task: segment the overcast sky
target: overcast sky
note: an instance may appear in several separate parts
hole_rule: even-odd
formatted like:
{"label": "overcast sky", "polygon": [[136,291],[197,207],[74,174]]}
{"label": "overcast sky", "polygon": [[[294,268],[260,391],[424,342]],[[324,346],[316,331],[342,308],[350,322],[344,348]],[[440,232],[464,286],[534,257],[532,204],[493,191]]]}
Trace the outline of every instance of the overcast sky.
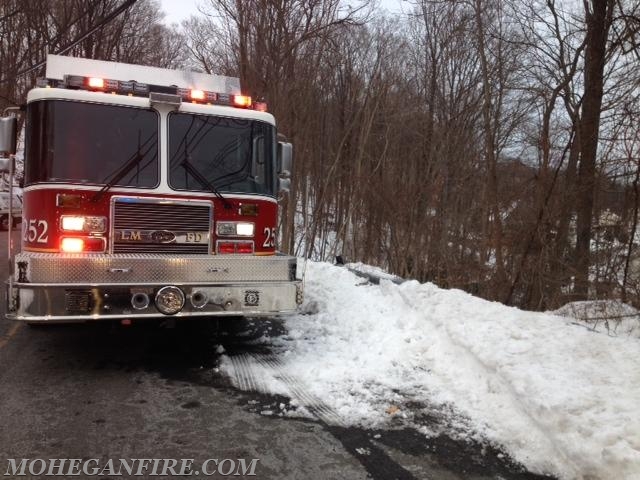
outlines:
{"label": "overcast sky", "polygon": [[193,14],[198,14],[197,5],[203,2],[201,0],[161,0],[162,8],[167,15],[165,19],[167,23],[179,23]]}
{"label": "overcast sky", "polygon": [[[194,14],[198,14],[197,5],[202,4],[204,0],[161,0],[162,9],[167,15],[165,18],[166,24],[179,23],[183,20]],[[394,11],[399,10],[402,0],[381,0],[380,4],[384,6],[387,10]],[[405,4],[406,9],[406,1]]]}

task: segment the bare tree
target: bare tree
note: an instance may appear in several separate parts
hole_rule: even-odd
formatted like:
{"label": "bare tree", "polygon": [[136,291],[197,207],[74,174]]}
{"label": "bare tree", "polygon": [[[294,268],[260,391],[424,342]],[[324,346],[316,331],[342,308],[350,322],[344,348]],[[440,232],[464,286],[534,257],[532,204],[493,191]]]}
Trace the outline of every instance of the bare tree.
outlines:
{"label": "bare tree", "polygon": [[43,75],[46,53],[74,55],[90,58],[164,66],[176,66],[182,63],[185,54],[177,32],[162,24],[162,15],[157,0],[54,0],[45,3],[33,0],[4,0],[0,4],[0,60],[3,66],[0,76],[0,97],[5,104],[21,104],[27,90],[33,86],[36,77]]}

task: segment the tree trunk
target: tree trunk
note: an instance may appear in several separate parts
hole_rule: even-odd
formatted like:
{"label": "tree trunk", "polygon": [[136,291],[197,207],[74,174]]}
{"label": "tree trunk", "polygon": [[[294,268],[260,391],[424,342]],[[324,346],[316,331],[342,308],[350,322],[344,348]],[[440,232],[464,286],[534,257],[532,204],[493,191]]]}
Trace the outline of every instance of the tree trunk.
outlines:
{"label": "tree trunk", "polygon": [[592,10],[585,0],[585,18],[587,29],[587,41],[585,62],[583,108],[580,124],[580,163],[578,172],[577,223],[576,252],[575,258],[576,266],[576,275],[574,293],[577,299],[584,299],[588,298],[589,282],[590,248],[594,199],[596,164],[600,119],[602,105],[606,43],[614,4],[613,0],[591,0]]}

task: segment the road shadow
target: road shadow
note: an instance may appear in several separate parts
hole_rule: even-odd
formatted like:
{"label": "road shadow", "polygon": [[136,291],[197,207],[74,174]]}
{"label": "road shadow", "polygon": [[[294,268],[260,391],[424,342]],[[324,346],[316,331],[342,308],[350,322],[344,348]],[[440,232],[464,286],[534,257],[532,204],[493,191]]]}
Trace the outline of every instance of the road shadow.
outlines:
{"label": "road shadow", "polygon": [[39,345],[40,352],[44,349],[54,352],[80,367],[89,369],[140,370],[158,373],[164,376],[171,376],[187,372],[191,369],[216,368],[221,353],[243,351],[264,353],[270,351],[269,343],[265,339],[285,332],[282,319],[219,318],[215,319],[181,320],[139,320],[125,327],[118,322],[99,322],[80,324],[31,326],[26,329],[31,341]]}

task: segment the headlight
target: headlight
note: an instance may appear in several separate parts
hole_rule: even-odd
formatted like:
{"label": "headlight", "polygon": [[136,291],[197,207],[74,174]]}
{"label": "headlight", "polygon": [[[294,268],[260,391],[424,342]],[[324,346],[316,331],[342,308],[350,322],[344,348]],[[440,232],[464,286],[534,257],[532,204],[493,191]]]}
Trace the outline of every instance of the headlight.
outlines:
{"label": "headlight", "polygon": [[217,222],[217,236],[233,236],[252,237],[254,234],[254,224],[247,222]]}
{"label": "headlight", "polygon": [[254,234],[254,224],[252,223],[237,223],[236,228],[237,232],[235,233],[239,236],[253,236]]}
{"label": "headlight", "polygon": [[73,216],[63,215],[61,218],[61,229],[65,231],[90,232],[91,233],[104,233],[106,230],[106,217],[102,216]]}

